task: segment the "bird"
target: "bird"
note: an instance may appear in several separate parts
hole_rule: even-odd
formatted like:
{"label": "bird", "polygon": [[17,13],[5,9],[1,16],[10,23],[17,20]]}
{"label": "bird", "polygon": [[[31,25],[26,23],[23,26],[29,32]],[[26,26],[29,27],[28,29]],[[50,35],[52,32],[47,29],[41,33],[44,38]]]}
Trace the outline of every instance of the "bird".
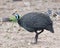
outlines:
{"label": "bird", "polygon": [[[30,32],[35,32],[36,36],[35,34],[35,40],[33,41],[36,41],[32,43],[37,44],[38,40],[38,38],[39,34],[40,34],[45,30],[47,30],[51,32],[52,33],[54,33],[53,22],[48,15],[44,14],[45,13],[32,12],[27,13],[21,17],[20,16],[17,12],[17,11],[12,14],[13,15],[16,17],[17,21],[18,24],[25,29]],[[40,32],[37,31],[40,30]]]}

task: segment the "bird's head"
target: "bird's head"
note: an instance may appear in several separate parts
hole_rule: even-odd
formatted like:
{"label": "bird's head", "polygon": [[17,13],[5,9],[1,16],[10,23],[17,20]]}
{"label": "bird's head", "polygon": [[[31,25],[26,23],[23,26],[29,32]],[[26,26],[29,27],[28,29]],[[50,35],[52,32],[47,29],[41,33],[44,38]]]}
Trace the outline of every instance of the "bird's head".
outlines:
{"label": "bird's head", "polygon": [[15,16],[18,21],[20,18],[19,14],[18,14],[16,10],[12,15],[14,15]]}

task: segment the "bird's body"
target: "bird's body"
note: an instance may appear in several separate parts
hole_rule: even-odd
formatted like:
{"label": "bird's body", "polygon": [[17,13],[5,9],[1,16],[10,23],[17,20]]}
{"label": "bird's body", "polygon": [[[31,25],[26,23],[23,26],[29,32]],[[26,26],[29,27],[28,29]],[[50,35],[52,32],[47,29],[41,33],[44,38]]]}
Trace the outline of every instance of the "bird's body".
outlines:
{"label": "bird's body", "polygon": [[[39,34],[44,31],[44,29],[51,31],[53,34],[54,32],[53,27],[53,23],[48,15],[42,13],[32,12],[30,13],[28,13],[23,16],[19,19],[17,19],[19,25],[21,26],[30,32],[35,32],[36,33],[35,40],[36,38],[36,42],[37,44],[37,39]],[[38,30],[41,30],[41,32],[37,33]]]}
{"label": "bird's body", "polygon": [[36,12],[34,13],[29,13],[25,15],[19,20],[18,19],[18,24],[27,30],[31,32],[35,31],[36,30],[46,29],[48,27],[46,26],[52,25],[52,21],[51,21],[50,17],[42,13],[38,13]]}

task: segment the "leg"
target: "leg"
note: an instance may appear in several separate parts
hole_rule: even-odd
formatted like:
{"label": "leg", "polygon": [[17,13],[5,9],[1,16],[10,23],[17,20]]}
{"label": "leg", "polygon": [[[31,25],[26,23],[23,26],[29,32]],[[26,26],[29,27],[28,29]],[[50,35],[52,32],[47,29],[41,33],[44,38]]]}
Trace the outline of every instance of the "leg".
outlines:
{"label": "leg", "polygon": [[38,33],[36,33],[35,38],[35,45],[37,43],[38,37]]}
{"label": "leg", "polygon": [[44,30],[43,28],[41,31],[42,32],[36,33],[38,34],[42,33]]}
{"label": "leg", "polygon": [[37,31],[34,33],[36,33],[34,42],[32,42],[32,44],[36,44],[37,43],[38,35]]}
{"label": "leg", "polygon": [[37,33],[37,31],[35,31],[36,35],[35,36],[35,44],[36,44],[38,39],[38,35],[44,31],[42,28],[41,32]]}

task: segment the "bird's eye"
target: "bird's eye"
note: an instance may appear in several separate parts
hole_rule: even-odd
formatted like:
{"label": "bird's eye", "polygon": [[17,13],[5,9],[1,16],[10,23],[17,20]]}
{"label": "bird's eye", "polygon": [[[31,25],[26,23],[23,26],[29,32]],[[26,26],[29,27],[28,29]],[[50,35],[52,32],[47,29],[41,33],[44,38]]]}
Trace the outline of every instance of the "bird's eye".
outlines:
{"label": "bird's eye", "polygon": [[18,16],[16,16],[16,19],[18,19]]}
{"label": "bird's eye", "polygon": [[17,20],[19,17],[19,15],[17,14],[15,14]]}

